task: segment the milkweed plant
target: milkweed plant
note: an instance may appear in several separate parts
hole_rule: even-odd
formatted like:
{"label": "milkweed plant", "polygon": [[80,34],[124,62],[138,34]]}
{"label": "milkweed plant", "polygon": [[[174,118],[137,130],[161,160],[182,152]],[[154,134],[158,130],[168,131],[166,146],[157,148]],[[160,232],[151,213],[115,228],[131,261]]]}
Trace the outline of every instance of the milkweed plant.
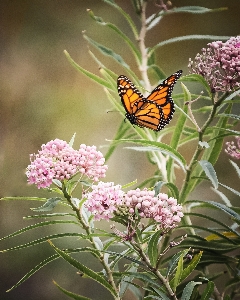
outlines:
{"label": "milkweed plant", "polygon": [[[92,39],[83,31],[83,36],[89,45],[121,66],[121,71],[128,76],[144,95],[152,91],[154,87],[150,81],[149,76],[156,82],[160,82],[167,77],[156,61],[155,56],[156,50],[167,44],[197,39],[210,40],[188,64],[188,72],[184,72],[178,84],[182,92],[173,95],[175,106],[175,126],[168,125],[158,132],[137,126],[124,119],[125,112],[118,94],[116,82],[119,75],[105,66],[95,54],[89,50],[89,54],[99,67],[99,75],[94,74],[78,65],[65,50],[65,54],[70,63],[79,71],[98,84],[102,86],[112,105],[123,114],[123,120],[119,127],[114,139],[109,142],[109,147],[104,157],[97,147],[82,144],[78,147],[74,147],[74,137],[68,142],[57,138],[45,143],[37,153],[30,155],[30,162],[26,169],[27,182],[41,189],[46,189],[51,193],[49,199],[37,198],[4,197],[0,200],[33,200],[46,202],[33,210],[34,214],[26,219],[36,219],[36,224],[21,229],[1,239],[4,240],[37,228],[54,224],[74,225],[74,232],[60,232],[44,237],[36,239],[29,243],[13,247],[0,252],[15,251],[48,242],[54,253],[22,277],[9,291],[16,288],[36,272],[55,260],[61,258],[74,267],[81,276],[79,280],[91,279],[104,287],[109,293],[109,299],[154,299],[173,300],[202,299],[231,300],[240,298],[239,281],[240,209],[232,205],[224,190],[234,197],[239,197],[240,192],[218,181],[214,167],[221,153],[230,159],[227,168],[232,168],[240,177],[240,170],[237,162],[240,158],[240,132],[234,129],[240,117],[233,112],[239,102],[240,74],[240,36],[235,37],[194,35],[177,37],[162,41],[149,48],[145,42],[147,34],[167,15],[180,13],[199,14],[218,12],[224,8],[210,9],[198,6],[175,7],[168,1],[159,0],[155,3],[141,0],[132,1],[138,19],[136,24],[127,12],[112,0],[104,0],[105,4],[123,17],[135,39],[134,41],[118,27],[97,16],[89,8],[88,13],[96,25],[104,26],[125,43],[126,52],[134,58],[139,70],[140,79],[120,55],[113,50]],[[145,152],[151,165],[155,168],[154,174],[141,183],[134,181],[123,186],[116,182],[112,182],[107,174],[112,165],[107,165],[108,159],[119,145],[129,143],[132,150]],[[205,188],[214,192],[218,201],[207,199],[195,199],[197,190],[203,181]],[[73,236],[80,244],[77,248],[58,248],[54,241]],[[101,265],[100,272],[75,258],[76,254],[87,253],[90,260]],[[91,299],[85,296],[66,290],[61,284],[54,281],[59,290],[71,299]],[[198,83],[204,91],[198,95],[192,93],[187,86],[189,81]],[[149,16],[146,9],[155,4],[155,13]],[[62,213],[53,212],[57,205],[62,207]],[[213,271],[216,264],[223,266],[221,271]],[[196,121],[195,114],[201,114],[202,120]],[[106,224],[105,230],[99,225],[103,220]],[[231,140],[225,143],[225,138],[230,136]],[[177,71],[181,68],[175,61]],[[224,217],[228,220],[227,224],[222,221]],[[169,143],[164,142],[167,135]],[[190,146],[192,154],[187,151]],[[39,217],[44,220],[38,223]],[[83,239],[85,247],[80,243]]]}

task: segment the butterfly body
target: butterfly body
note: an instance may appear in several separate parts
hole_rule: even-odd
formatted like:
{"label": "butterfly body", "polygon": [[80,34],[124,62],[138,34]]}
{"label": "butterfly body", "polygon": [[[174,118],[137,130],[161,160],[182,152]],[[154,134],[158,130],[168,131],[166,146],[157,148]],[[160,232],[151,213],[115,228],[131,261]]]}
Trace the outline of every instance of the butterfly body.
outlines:
{"label": "butterfly body", "polygon": [[175,110],[174,107],[174,103],[171,97],[173,87],[177,80],[181,76],[182,72],[181,70],[175,73],[166,79],[154,89],[150,95],[146,99],[134,85],[126,76],[122,75],[118,77],[118,92],[121,98],[122,103],[126,111],[126,118],[134,125],[141,127],[145,127],[151,129],[155,131],[159,131],[165,127],[170,121]]}

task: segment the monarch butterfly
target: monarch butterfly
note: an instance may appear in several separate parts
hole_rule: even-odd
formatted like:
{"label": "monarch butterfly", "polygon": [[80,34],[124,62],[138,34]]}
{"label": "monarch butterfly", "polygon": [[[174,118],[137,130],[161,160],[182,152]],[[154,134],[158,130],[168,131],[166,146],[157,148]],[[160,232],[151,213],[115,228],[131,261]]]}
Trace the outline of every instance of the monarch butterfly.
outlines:
{"label": "monarch butterfly", "polygon": [[126,76],[122,75],[119,76],[117,82],[119,95],[121,98],[122,103],[126,111],[126,118],[134,125],[141,127],[145,127],[151,129],[155,131],[159,131],[165,127],[170,121],[175,110],[174,107],[174,103],[171,96],[173,89],[174,85],[181,75],[183,71],[179,70],[165,80],[155,88],[147,98],[145,98],[129,79]]}

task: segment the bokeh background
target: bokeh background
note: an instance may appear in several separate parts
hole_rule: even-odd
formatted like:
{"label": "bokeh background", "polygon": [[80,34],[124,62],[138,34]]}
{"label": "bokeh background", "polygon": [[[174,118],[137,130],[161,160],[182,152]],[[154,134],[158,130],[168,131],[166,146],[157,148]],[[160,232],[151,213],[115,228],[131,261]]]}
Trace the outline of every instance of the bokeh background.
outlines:
{"label": "bokeh background", "polygon": [[[65,48],[79,65],[99,75],[98,65],[89,56],[87,43],[82,36],[82,31],[86,30],[87,35],[119,53],[138,75],[137,67],[127,49],[120,39],[110,29],[97,25],[87,14],[86,9],[90,8],[97,16],[101,16],[106,21],[115,23],[134,40],[133,36],[125,20],[116,10],[99,0],[21,0],[2,0],[0,4],[0,128],[0,196],[46,196],[45,193],[26,183],[25,169],[29,162],[29,154],[37,152],[41,145],[52,139],[58,138],[68,141],[76,131],[75,147],[82,143],[99,146],[104,154],[108,143],[106,139],[112,139],[122,119],[119,113],[106,113],[112,108],[101,87],[79,73],[69,64],[63,52]],[[52,283],[53,279],[67,289],[94,299],[111,299],[110,295],[104,291],[102,287],[76,275],[76,271],[65,262],[58,260],[37,273],[21,286],[9,293],[4,292],[12,286],[25,274],[38,263],[54,252],[49,245],[46,244],[19,251],[0,254],[0,300],[27,299],[34,300],[67,299]],[[169,15],[157,26],[149,32],[145,43],[150,47],[161,41],[169,38],[191,34],[206,34],[232,36],[240,35],[240,0],[234,0],[177,0],[172,1],[175,6],[192,5],[205,6],[209,8],[228,7],[227,11],[195,15],[185,14]],[[140,182],[153,174],[144,154],[124,149],[122,144],[108,162],[109,168],[106,179],[122,184],[132,181],[136,179]],[[160,67],[169,75],[182,68],[186,75],[189,57],[194,57],[207,42],[203,41],[187,41],[163,47],[157,51],[157,60]],[[37,204],[21,201],[10,202],[0,201],[0,237],[34,223],[23,219],[23,217],[31,214],[30,208]],[[65,226],[52,227],[51,229],[42,229],[10,240],[2,241],[0,250],[21,244],[34,238],[68,230]],[[233,187],[237,185],[230,173],[226,176],[227,157],[223,154],[216,168],[220,181]],[[108,57],[101,56],[95,49],[90,47],[100,60],[117,74],[123,74],[123,69]],[[120,0],[116,1],[134,20],[139,28],[140,23],[129,0]],[[148,8],[149,15],[156,10],[155,1],[150,1]],[[86,260],[90,265],[89,256],[81,256],[81,260]],[[175,91],[181,91],[178,84]],[[71,245],[79,242],[72,240]],[[65,247],[69,246],[66,241]]]}

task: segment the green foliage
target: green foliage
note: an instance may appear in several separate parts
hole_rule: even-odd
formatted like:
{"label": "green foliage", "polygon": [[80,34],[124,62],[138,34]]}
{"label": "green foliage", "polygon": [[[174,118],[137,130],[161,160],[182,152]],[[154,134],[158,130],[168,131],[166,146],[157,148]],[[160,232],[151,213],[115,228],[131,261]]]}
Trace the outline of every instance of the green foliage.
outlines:
{"label": "green foliage", "polygon": [[[181,225],[169,231],[162,229],[153,219],[142,222],[140,212],[136,209],[134,217],[129,217],[122,206],[111,220],[125,228],[121,232],[113,226],[111,231],[96,228],[93,216],[85,207],[86,197],[84,193],[92,188],[92,182],[76,178],[62,181],[53,180],[54,187],[49,191],[62,196],[46,198],[28,197],[5,197],[2,201],[24,200],[44,202],[44,204],[31,210],[40,214],[25,217],[26,220],[35,220],[43,217],[43,221],[23,228],[3,237],[0,241],[15,237],[51,225],[71,226],[73,232],[60,232],[35,239],[30,242],[5,249],[1,253],[19,250],[48,242],[55,253],[42,261],[19,280],[9,291],[17,287],[38,271],[55,260],[61,258],[80,272],[83,278],[92,279],[103,286],[115,300],[123,299],[127,291],[131,292],[133,299],[193,300],[222,299],[215,280],[226,275],[224,270],[228,271],[227,283],[224,287],[224,299],[237,299],[239,291],[239,257],[232,251],[239,250],[240,240],[239,226],[240,222],[240,208],[232,206],[231,202],[221,188],[228,190],[236,197],[240,197],[240,192],[219,182],[215,168],[223,148],[224,137],[240,135],[239,131],[232,129],[240,119],[233,111],[233,105],[239,102],[239,91],[227,92],[220,95],[213,92],[204,77],[198,74],[190,74],[181,77],[182,92],[173,96],[176,109],[176,124],[174,128],[170,126],[157,133],[145,128],[140,128],[125,120],[122,121],[113,139],[109,143],[105,159],[109,159],[119,145],[133,144],[124,148],[136,151],[136,157],[139,151],[145,152],[149,162],[155,169],[153,175],[137,185],[142,188],[148,186],[158,195],[163,189],[167,189],[169,195],[177,199],[184,206],[184,217]],[[83,33],[85,40],[99,55],[103,55],[111,59],[127,73],[140,90],[144,92],[152,88],[148,76],[151,71],[158,80],[166,78],[165,73],[156,61],[156,50],[168,44],[179,43],[188,40],[227,40],[229,36],[195,35],[181,36],[158,42],[149,49],[145,44],[146,34],[158,24],[166,15],[183,13],[192,14],[216,13],[226,8],[216,8],[212,9],[198,6],[190,6],[169,8],[167,3],[166,9],[160,9],[150,16],[146,17],[146,6],[151,5],[151,1],[132,0],[134,9],[139,19],[140,27],[114,0],[104,0],[113,10],[126,20],[135,41],[115,24],[108,22],[97,16],[89,8],[88,13],[96,26],[103,26],[126,43],[126,57],[122,57],[117,51],[106,46]],[[102,87],[111,104],[124,116],[125,112],[121,104],[117,91],[116,81],[118,74],[104,65],[94,52],[89,50],[90,56],[100,68],[97,75],[83,68],[74,61],[65,49],[66,58],[75,69]],[[212,185],[217,196],[224,204],[209,200],[194,200],[192,194],[197,195],[199,186],[206,180],[210,191]],[[95,271],[71,256],[76,253],[88,255],[95,262],[101,265],[102,271]],[[88,245],[65,249],[55,246],[52,241],[73,238],[79,242],[83,241]],[[203,87],[205,94],[198,95],[192,94],[189,88],[184,83],[194,82]],[[75,294],[63,288],[54,281],[57,288],[69,298],[86,300],[90,298]],[[213,274],[209,273],[209,265],[222,264],[224,272]],[[133,69],[128,56],[132,57],[141,73],[140,79]],[[240,168],[235,162],[229,162],[240,178]],[[201,125],[196,121],[195,114],[200,114],[204,117]],[[57,206],[64,210],[59,213],[48,213]],[[134,181],[122,186],[126,189],[138,182]],[[230,217],[227,224],[221,219],[222,215]],[[196,101],[201,104],[194,109],[192,107]],[[75,134],[68,145],[73,145]],[[80,193],[75,187],[81,186]],[[80,196],[74,197],[78,191]],[[63,218],[55,221],[56,217]]]}

